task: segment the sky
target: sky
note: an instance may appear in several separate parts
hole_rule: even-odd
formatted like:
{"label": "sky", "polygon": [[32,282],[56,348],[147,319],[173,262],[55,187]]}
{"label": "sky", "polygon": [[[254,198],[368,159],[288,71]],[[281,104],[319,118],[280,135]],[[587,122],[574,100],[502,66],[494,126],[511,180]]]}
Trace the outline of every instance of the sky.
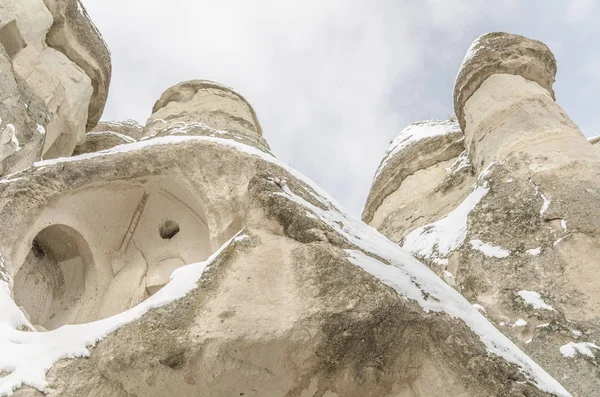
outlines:
{"label": "sky", "polygon": [[392,139],[411,122],[428,119],[446,119],[454,114],[452,99],[454,81],[465,52],[476,37],[489,31],[503,31],[520,34],[542,41],[554,52],[558,65],[557,81],[554,86],[558,102],[587,136],[600,135],[600,0],[495,0],[364,0],[82,0],[89,14],[101,32],[112,53],[112,81],[103,120],[135,119],[143,124],[150,115],[153,104],[168,87],[185,80],[208,79],[226,84],[247,98],[257,112],[265,137],[278,158],[317,182],[354,215],[360,216],[376,169]]}

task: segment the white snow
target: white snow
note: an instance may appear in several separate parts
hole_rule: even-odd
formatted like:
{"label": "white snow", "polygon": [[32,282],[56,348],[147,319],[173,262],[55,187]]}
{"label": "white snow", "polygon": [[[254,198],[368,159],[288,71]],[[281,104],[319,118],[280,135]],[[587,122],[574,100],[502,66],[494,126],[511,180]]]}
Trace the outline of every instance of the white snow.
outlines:
{"label": "white snow", "polygon": [[435,222],[416,229],[408,234],[405,238],[402,248],[408,252],[421,257],[434,259],[445,257],[458,248],[463,244],[466,237],[468,217],[471,212],[486,194],[490,190],[486,182],[480,186],[477,186],[462,203],[449,213]]}
{"label": "white snow", "polygon": [[36,124],[36,129],[39,134],[44,135],[46,134],[46,130],[45,129],[42,125],[38,124]]}
{"label": "white snow", "polygon": [[540,210],[540,215],[543,215],[547,210],[550,204],[550,200],[542,193],[540,191],[540,195],[543,200],[543,204]]}
{"label": "white snow", "polygon": [[471,166],[468,155],[466,151],[463,151],[458,157],[456,161],[449,167],[445,169],[448,172],[455,174],[461,170],[465,168],[467,168]]}
{"label": "white snow", "polygon": [[532,291],[522,290],[517,293],[526,303],[530,305],[535,309],[541,309],[554,311],[555,309],[549,305],[545,303],[538,292]]}
{"label": "white snow", "polygon": [[549,324],[551,323],[545,323],[543,324],[537,325],[536,328],[545,328],[551,325]]}
{"label": "white snow", "polygon": [[571,342],[560,347],[560,353],[566,358],[572,358],[579,354],[587,356],[591,358],[596,358],[592,350],[593,349],[600,350],[600,346],[593,343],[585,342],[579,343]]}
{"label": "white snow", "polygon": [[31,326],[11,298],[8,285],[0,280],[0,353],[0,371],[9,372],[7,376],[0,378],[0,396],[10,396],[15,389],[27,384],[41,391],[46,391],[48,385],[44,375],[55,362],[64,358],[87,357],[91,354],[87,347],[92,346],[118,328],[139,318],[151,309],[161,307],[183,297],[196,288],[201,276],[223,249],[232,243],[231,239],[205,261],[185,266],[174,271],[168,284],[149,298],[133,308],[109,318],[79,325],[66,325],[48,332],[29,332],[19,331],[18,328],[23,325]]}
{"label": "white snow", "polygon": [[375,180],[391,159],[403,149],[416,142],[427,138],[449,134],[461,130],[457,122],[446,120],[427,120],[421,122],[413,123],[400,132],[398,136],[393,140],[376,172],[373,180]]}
{"label": "white snow", "polygon": [[[315,184],[296,171],[289,168],[271,155],[233,140],[202,136],[168,136],[119,146],[106,151],[38,162],[37,167],[77,161],[136,150],[155,145],[174,144],[195,141],[211,142],[228,146],[277,165],[287,170],[321,196],[326,210],[312,204],[293,192],[286,186],[277,194],[301,205],[361,250],[346,250],[349,260],[396,290],[400,296],[417,302],[425,312],[444,312],[465,322],[485,345],[489,353],[497,355],[519,367],[522,373],[542,390],[563,397],[571,396],[560,384],[500,332],[459,293],[443,281],[427,267],[371,227],[347,214],[331,197]],[[86,324],[65,326],[50,332],[22,332],[14,329],[24,322],[24,318],[8,294],[8,287],[4,285],[0,292],[0,369],[11,373],[0,379],[0,395],[7,394],[21,384],[29,384],[41,390],[46,389],[45,372],[59,359],[65,357],[88,356],[87,346],[92,345],[122,325],[138,318],[151,308],[164,305],[183,296],[195,287],[204,270],[220,252],[216,251],[207,261],[178,269],[172,276],[171,282],[153,296],[132,309],[110,318]],[[488,188],[484,185],[475,188],[461,210],[464,216],[485,194]],[[391,264],[386,264],[364,253],[373,252]]]}
{"label": "white snow", "polygon": [[539,213],[540,213],[540,216],[544,216],[543,215],[547,210],[548,209],[550,204],[550,200],[539,190],[539,186],[537,185],[530,179],[530,182],[534,187],[535,194],[540,196],[543,200],[543,203]]}
{"label": "white snow", "polygon": [[563,230],[563,231],[567,231],[567,224],[565,219],[561,219],[561,226]]}
{"label": "white snow", "polygon": [[[13,124],[9,123],[8,122],[2,131],[3,136],[9,135],[9,141],[15,149],[15,151],[20,151],[21,149],[19,142],[16,135],[16,129]],[[2,120],[0,117],[0,122],[1,124]]]}
{"label": "white snow", "polygon": [[489,243],[485,243],[481,240],[476,239],[468,242],[471,244],[472,248],[481,252],[485,255],[489,257],[500,258],[505,258],[511,255],[510,251],[498,246],[495,246]]}
{"label": "white snow", "polygon": [[528,324],[526,320],[522,319],[518,319],[513,325],[513,327],[523,327],[527,325]]}
{"label": "white snow", "polygon": [[481,312],[486,313],[486,312],[485,308],[481,305],[476,303],[476,304],[471,305],[476,309]]}
{"label": "white snow", "polygon": [[583,335],[582,331],[578,330],[571,330],[571,332],[573,335],[573,336],[577,337],[581,337]]}
{"label": "white snow", "polygon": [[553,243],[553,247],[556,247],[561,241],[570,236],[570,234],[568,234],[558,239]]}
{"label": "white snow", "polygon": [[541,252],[541,246],[533,249],[526,250],[526,253],[533,256],[538,256]]}

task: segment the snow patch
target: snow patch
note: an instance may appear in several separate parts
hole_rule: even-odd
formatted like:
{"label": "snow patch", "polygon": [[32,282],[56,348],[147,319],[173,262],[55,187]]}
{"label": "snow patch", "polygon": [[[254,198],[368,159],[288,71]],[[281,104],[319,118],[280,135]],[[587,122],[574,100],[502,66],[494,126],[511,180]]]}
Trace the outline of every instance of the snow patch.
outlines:
{"label": "snow patch", "polygon": [[539,293],[534,291],[521,290],[517,293],[526,303],[530,305],[535,309],[541,309],[553,311],[555,310],[554,308],[544,302]]}
{"label": "snow patch", "polygon": [[486,313],[486,312],[485,308],[481,305],[476,303],[476,304],[471,305],[476,309],[481,312]]}
{"label": "snow patch", "polygon": [[463,244],[467,234],[467,227],[468,217],[471,212],[488,192],[489,190],[487,183],[480,186],[476,187],[462,203],[452,211],[437,221],[414,230],[405,237],[402,247],[408,252],[421,257],[434,259],[445,257],[458,248]]}
{"label": "snow patch", "polygon": [[45,129],[42,125],[38,124],[36,124],[36,130],[40,135],[44,135],[46,134],[46,130]]}
{"label": "snow patch", "polygon": [[476,239],[468,242],[471,244],[472,248],[481,252],[485,255],[489,257],[500,258],[505,258],[511,255],[511,251],[505,249],[501,247],[492,245],[492,244],[482,242],[481,240]]}
{"label": "snow patch", "polygon": [[526,253],[533,256],[538,256],[541,252],[541,246],[533,249],[526,250]]}
{"label": "snow patch", "polygon": [[585,342],[579,343],[571,342],[560,347],[560,353],[566,358],[573,358],[578,354],[586,356],[592,358],[596,357],[591,349],[600,350],[600,346],[593,343]]}
{"label": "snow patch", "polygon": [[523,327],[527,325],[528,324],[526,320],[522,319],[518,319],[513,325],[513,327]]}

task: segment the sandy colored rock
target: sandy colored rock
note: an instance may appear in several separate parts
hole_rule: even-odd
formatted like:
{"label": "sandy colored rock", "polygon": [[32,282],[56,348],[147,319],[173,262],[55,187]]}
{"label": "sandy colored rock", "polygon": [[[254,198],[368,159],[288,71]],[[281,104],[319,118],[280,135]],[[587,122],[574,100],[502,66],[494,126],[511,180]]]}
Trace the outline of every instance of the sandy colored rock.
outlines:
{"label": "sandy colored rock", "polygon": [[46,39],[49,46],[61,52],[82,69],[91,80],[93,91],[89,104],[86,126],[86,130],[90,130],[96,126],[100,119],[107,99],[111,76],[111,59],[110,52],[100,33],[91,20],[80,0],[44,0],[44,3],[52,15],[53,23],[48,32]]}
{"label": "sandy colored rock", "polygon": [[132,143],[141,137],[141,133],[143,128],[140,124],[133,120],[127,120],[120,122],[101,122],[91,131],[86,134],[84,142],[75,148],[73,155],[77,155],[86,153],[90,153],[109,149],[122,144]]}
{"label": "sandy colored rock", "polygon": [[47,7],[43,0],[25,0],[16,2],[4,0],[0,8],[0,20],[3,24],[0,28],[0,41],[12,63],[15,74],[21,78],[30,91],[44,102],[48,111],[49,120],[44,125],[46,133],[43,151],[44,158],[50,158],[71,155],[75,146],[83,140],[86,130],[86,125],[93,126],[97,123],[105,103],[110,77],[110,59],[108,51],[99,34],[77,1],[59,2],[48,0],[52,13]]}
{"label": "sandy colored rock", "polygon": [[[600,339],[600,292],[594,286],[600,283],[597,270],[599,251],[600,212],[596,204],[600,198],[600,153],[587,140],[561,107],[555,102],[552,87],[556,70],[553,56],[544,44],[523,37],[504,33],[482,35],[471,47],[460,70],[455,89],[455,108],[464,132],[466,153],[476,178],[461,187],[468,187],[467,196],[440,214],[448,197],[428,202],[431,193],[419,191],[419,199],[428,203],[418,213],[426,218],[434,216],[433,220],[412,230],[406,229],[408,214],[401,206],[412,200],[415,189],[420,187],[417,180],[403,182],[394,199],[382,215],[390,214],[378,228],[428,264],[475,305],[508,336],[554,376],[562,381],[574,396],[592,396],[599,390],[597,358],[600,352],[595,343]],[[421,173],[425,186],[445,185],[431,176],[436,170]]]}
{"label": "sandy colored rock", "polygon": [[166,90],[155,104],[150,117],[147,121],[143,131],[144,139],[160,136],[175,135],[204,135],[229,137],[241,142],[254,146],[266,151],[270,150],[268,144],[262,136],[262,130],[254,109],[245,98],[230,88],[221,84],[205,80],[192,80],[180,83]]}
{"label": "sandy colored rock", "polygon": [[[0,347],[15,352],[19,359],[12,373],[0,378],[0,392],[25,384],[45,389],[35,370],[40,364],[50,367],[46,377],[51,396],[209,395],[394,397],[469,396],[569,396],[568,392],[499,332],[461,296],[418,261],[370,227],[344,213],[326,193],[269,154],[247,124],[230,116],[243,103],[227,95],[215,123],[226,122],[233,130],[218,130],[205,124],[200,135],[196,125],[210,120],[200,106],[198,120],[185,120],[174,135],[158,131],[159,136],[94,153],[42,162],[0,183],[0,297],[8,309],[0,314],[0,321],[10,340],[0,339]],[[177,120],[185,103],[174,101],[157,110],[168,120]],[[33,322],[48,332],[22,331]],[[172,295],[181,286],[191,284],[182,295]],[[61,359],[85,355],[89,347],[89,358]],[[46,355],[60,350],[49,362]],[[23,366],[34,375],[23,376]],[[242,119],[253,113],[238,113]]]}
{"label": "sandy colored rock", "polygon": [[363,219],[394,241],[399,242],[407,232],[432,221],[464,199],[473,180],[470,176],[471,169],[463,144],[464,136],[456,122],[431,120],[411,124],[398,135],[389,148],[375,176],[363,213]]}
{"label": "sandy colored rock", "polygon": [[11,61],[3,48],[0,47],[0,98],[0,175],[4,175],[19,171],[28,167],[41,158],[42,150],[44,143],[45,127],[47,123],[47,112],[46,108],[40,99],[32,93],[20,77],[14,73]]}
{"label": "sandy colored rock", "polygon": [[455,82],[454,95],[454,104],[455,112],[461,127],[464,129],[466,124],[463,108],[473,93],[478,90],[482,83],[490,76],[494,74],[505,74],[518,75],[535,82],[547,90],[552,98],[554,98],[554,92],[552,88],[557,70],[554,56],[548,47],[543,43],[518,35],[501,32],[491,32],[478,37],[467,51]]}

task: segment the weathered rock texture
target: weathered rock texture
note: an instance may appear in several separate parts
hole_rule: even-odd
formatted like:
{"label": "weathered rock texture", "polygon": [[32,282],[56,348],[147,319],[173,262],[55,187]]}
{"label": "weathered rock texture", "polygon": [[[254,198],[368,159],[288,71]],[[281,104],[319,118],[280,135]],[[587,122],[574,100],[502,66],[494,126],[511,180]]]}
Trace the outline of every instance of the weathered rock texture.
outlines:
{"label": "weathered rock texture", "polygon": [[101,122],[91,131],[86,134],[84,142],[75,148],[73,155],[95,152],[112,148],[119,145],[134,142],[141,138],[143,128],[140,124],[133,120],[126,120],[121,122]]}
{"label": "weathered rock texture", "polygon": [[[34,396],[47,392],[51,396],[273,396],[422,397],[449,396],[569,396],[568,392],[497,330],[461,296],[426,267],[376,231],[342,212],[332,199],[299,174],[277,161],[269,152],[253,109],[239,94],[216,83],[187,82],[167,90],[153,110],[141,140],[102,151],[89,150],[79,156],[45,161],[0,181],[0,304],[5,308],[0,315],[0,396],[24,385],[15,395]],[[451,125],[457,140],[461,134]]]}
{"label": "weathered rock texture", "polygon": [[[390,206],[380,205],[371,223],[406,249],[428,262],[432,268],[485,313],[507,335],[577,396],[594,396],[600,389],[599,347],[595,344],[600,340],[600,278],[597,271],[600,248],[600,210],[596,204],[600,198],[600,154],[554,100],[552,88],[556,67],[552,52],[542,43],[520,36],[503,33],[491,33],[476,40],[469,50],[458,76],[455,89],[455,109],[464,131],[467,162],[476,180],[468,175],[457,183],[451,170],[439,171],[437,179],[429,177],[435,170],[427,167],[421,170],[425,187],[417,200],[413,197],[416,184],[408,177],[395,182],[400,186],[390,197]],[[424,204],[416,213],[424,217],[425,222],[412,222],[412,208],[402,206],[416,200]],[[442,160],[433,148],[421,156],[433,155]],[[438,195],[450,186],[450,197]],[[448,207],[447,202],[458,203]]]}
{"label": "weathered rock texture", "polygon": [[111,73],[111,63],[110,52],[101,35],[89,17],[80,0],[44,0],[44,3],[52,15],[53,23],[46,37],[47,44],[67,56],[70,60],[83,69],[92,82],[93,92],[88,109],[87,130],[94,128],[100,120],[107,99]]}
{"label": "weathered rock texture", "polygon": [[22,79],[14,73],[12,63],[7,53],[0,46],[0,175],[8,174],[26,168],[36,161],[40,159],[44,143],[45,127],[47,123],[47,111],[45,106],[39,98],[31,92]]}
{"label": "weathered rock texture", "polygon": [[[47,109],[48,121],[42,124],[46,131],[42,153],[44,158],[48,158],[71,155],[76,144],[83,139],[87,127],[95,127],[104,106],[110,78],[110,57],[105,44],[78,1],[29,0],[17,1],[3,0],[0,4],[0,42],[12,64],[12,74],[22,80],[24,86],[44,103]],[[29,159],[30,151],[21,155],[26,166],[32,164]]]}

